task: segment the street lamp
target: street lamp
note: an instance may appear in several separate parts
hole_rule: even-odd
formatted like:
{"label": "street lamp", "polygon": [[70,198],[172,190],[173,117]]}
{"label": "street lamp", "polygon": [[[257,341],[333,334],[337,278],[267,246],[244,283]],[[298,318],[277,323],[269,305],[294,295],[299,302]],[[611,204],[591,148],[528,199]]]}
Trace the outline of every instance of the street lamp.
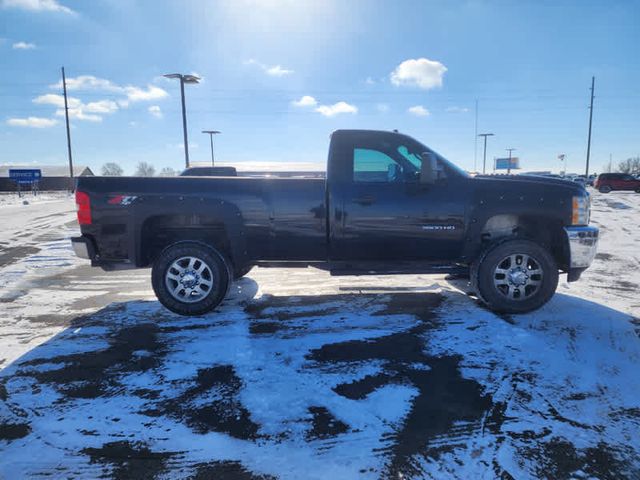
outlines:
{"label": "street lamp", "polygon": [[480,137],[484,137],[484,145],[483,164],[483,175],[485,174],[486,166],[486,157],[487,137],[490,136],[494,136],[494,134],[492,133],[484,133],[477,135]]}
{"label": "street lamp", "polygon": [[214,166],[214,155],[213,136],[216,134],[220,134],[221,132],[220,131],[212,130],[203,130],[202,133],[207,134],[211,135],[210,136],[211,153],[212,167]]}
{"label": "street lamp", "polygon": [[185,163],[187,169],[189,166],[189,155],[188,148],[187,127],[186,112],[185,103],[184,84],[195,84],[199,83],[200,78],[194,75],[185,75],[177,73],[173,74],[167,74],[163,75],[165,78],[180,79],[181,94],[183,125],[184,148],[185,150]]}

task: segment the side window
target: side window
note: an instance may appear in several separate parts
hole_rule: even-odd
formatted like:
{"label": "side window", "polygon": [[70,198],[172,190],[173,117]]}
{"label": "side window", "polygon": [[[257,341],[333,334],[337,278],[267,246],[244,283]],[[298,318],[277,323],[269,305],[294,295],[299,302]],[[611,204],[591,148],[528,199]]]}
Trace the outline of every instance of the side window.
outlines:
{"label": "side window", "polygon": [[401,166],[392,158],[386,154],[377,150],[360,148],[355,148],[353,156],[353,178],[354,182],[377,182],[382,183],[403,181],[403,171]]}
{"label": "side window", "polygon": [[[422,160],[419,156],[414,153],[410,152],[406,146],[400,145],[397,150],[400,154],[415,168],[417,172],[420,172],[422,164]],[[439,160],[436,163],[436,180],[442,180],[446,179],[448,175],[444,168],[443,164]]]}

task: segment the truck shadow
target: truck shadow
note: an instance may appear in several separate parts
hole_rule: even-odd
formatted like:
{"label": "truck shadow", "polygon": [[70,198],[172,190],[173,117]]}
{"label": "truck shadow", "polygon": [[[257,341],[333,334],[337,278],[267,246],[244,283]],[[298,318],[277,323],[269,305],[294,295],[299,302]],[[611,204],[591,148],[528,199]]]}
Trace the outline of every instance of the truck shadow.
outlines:
{"label": "truck shadow", "polygon": [[[118,478],[164,475],[241,476],[261,478],[282,468],[290,476],[305,476],[304,470],[295,470],[296,461],[317,456],[318,465],[353,459],[351,476],[373,471],[377,476],[418,478],[433,472],[434,465],[449,465],[455,475],[457,460],[472,463],[478,471],[497,476],[569,477],[577,469],[600,478],[640,473],[640,444],[622,440],[626,431],[635,431],[640,423],[640,412],[625,406],[638,381],[635,368],[640,352],[636,322],[624,313],[588,301],[560,294],[539,312],[514,317],[507,324],[457,292],[386,288],[370,293],[348,293],[355,285],[335,294],[300,296],[257,295],[258,285],[248,277],[233,285],[228,300],[213,314],[189,319],[168,313],[156,302],[132,301],[112,304],[93,314],[75,318],[66,329],[0,371],[0,455],[9,460],[0,467],[0,476],[33,475],[50,470],[54,464],[63,475],[96,476],[108,474]],[[257,455],[288,455],[291,463],[262,473],[245,467]],[[31,458],[34,447],[46,452],[41,462]],[[596,419],[580,413],[597,407],[601,412]],[[572,434],[582,440],[574,446]]]}

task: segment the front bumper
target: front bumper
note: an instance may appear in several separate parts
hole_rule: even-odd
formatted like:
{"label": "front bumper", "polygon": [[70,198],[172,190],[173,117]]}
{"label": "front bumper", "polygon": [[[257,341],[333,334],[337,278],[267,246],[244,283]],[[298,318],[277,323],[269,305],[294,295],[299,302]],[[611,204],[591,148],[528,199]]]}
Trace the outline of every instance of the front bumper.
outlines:
{"label": "front bumper", "polygon": [[95,248],[92,241],[86,237],[83,236],[79,237],[75,237],[71,238],[71,241],[74,252],[79,258],[88,259],[92,260],[95,259]]}
{"label": "front bumper", "polygon": [[569,255],[569,270],[578,269],[582,271],[590,266],[593,261],[596,254],[599,235],[599,228],[591,226],[573,227],[564,227],[567,236]]}

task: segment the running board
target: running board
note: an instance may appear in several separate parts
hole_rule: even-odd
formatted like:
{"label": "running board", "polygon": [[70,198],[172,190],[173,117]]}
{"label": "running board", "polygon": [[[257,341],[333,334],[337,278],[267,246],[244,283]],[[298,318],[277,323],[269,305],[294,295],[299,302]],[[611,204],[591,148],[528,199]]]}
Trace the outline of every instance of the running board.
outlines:
{"label": "running board", "polygon": [[405,263],[399,262],[390,262],[375,265],[373,264],[368,265],[360,264],[351,266],[347,265],[331,265],[330,274],[333,276],[354,276],[377,275],[425,274],[444,274],[465,275],[469,274],[469,266],[450,264],[428,264],[417,262],[409,262]]}

